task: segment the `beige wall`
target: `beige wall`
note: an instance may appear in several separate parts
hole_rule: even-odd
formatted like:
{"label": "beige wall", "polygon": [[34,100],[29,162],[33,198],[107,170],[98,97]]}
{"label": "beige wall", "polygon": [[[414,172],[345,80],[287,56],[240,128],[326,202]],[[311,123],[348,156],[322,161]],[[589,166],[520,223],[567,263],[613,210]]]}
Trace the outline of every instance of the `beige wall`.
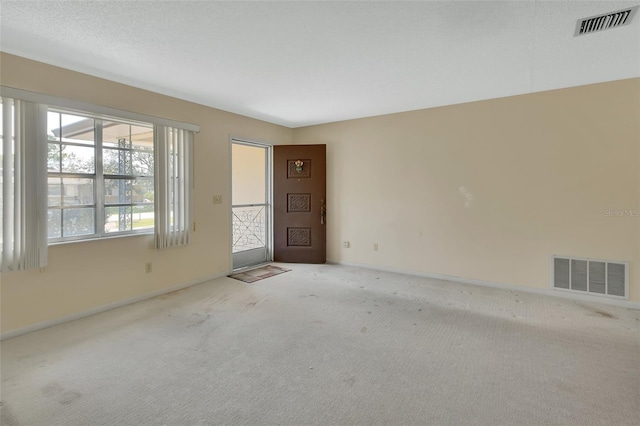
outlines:
{"label": "beige wall", "polygon": [[[291,143],[291,129],[248,118],[28,60],[3,53],[0,59],[0,81],[3,85],[119,109],[172,119],[201,125],[201,132],[195,137],[195,213],[196,229],[191,246],[158,252],[152,249],[152,236],[129,237],[52,246],[49,251],[49,265],[43,272],[33,271],[2,274],[1,283],[2,332],[18,329],[142,295],[228,271],[230,264],[230,219],[229,214],[230,192],[229,135],[275,143]],[[213,205],[212,195],[222,195],[223,205]],[[145,262],[153,262],[153,273],[145,274]]]}
{"label": "beige wall", "polygon": [[[294,129],[294,143],[327,143],[328,167],[328,258],[333,260],[547,289],[550,279],[550,258],[552,254],[630,261],[630,299],[640,302],[640,217],[606,217],[605,210],[640,209],[640,78],[499,99]],[[351,248],[341,247],[344,240],[351,241]],[[373,242],[379,243],[379,251],[373,252]]]}

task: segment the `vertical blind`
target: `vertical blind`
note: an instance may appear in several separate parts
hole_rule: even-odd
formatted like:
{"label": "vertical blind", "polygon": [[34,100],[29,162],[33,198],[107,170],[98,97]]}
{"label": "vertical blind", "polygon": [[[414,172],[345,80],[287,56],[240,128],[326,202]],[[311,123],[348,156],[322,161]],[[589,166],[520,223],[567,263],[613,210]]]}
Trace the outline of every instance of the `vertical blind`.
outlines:
{"label": "vertical blind", "polygon": [[191,236],[193,172],[192,168],[193,158],[193,132],[188,130],[160,125],[156,125],[154,130],[155,174],[155,249],[161,249],[189,244]]}
{"label": "vertical blind", "polygon": [[2,156],[0,178],[2,182],[1,208],[2,222],[0,237],[1,250],[0,271],[4,272],[30,269],[47,266],[47,177],[46,106],[31,102],[6,97],[2,97],[2,122],[0,129],[2,136]]}

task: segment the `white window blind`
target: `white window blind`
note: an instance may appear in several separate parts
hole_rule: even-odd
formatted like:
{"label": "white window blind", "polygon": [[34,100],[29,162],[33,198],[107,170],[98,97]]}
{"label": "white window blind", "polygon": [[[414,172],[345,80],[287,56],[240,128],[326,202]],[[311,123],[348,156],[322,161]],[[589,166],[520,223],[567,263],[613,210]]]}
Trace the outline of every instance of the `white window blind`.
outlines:
{"label": "white window blind", "polygon": [[189,244],[191,236],[192,210],[193,162],[193,132],[188,130],[160,125],[156,125],[154,130],[155,174],[155,249],[161,249]]}
{"label": "white window blind", "polygon": [[2,108],[0,128],[2,135],[1,153],[2,157],[0,177],[2,185],[1,205],[2,225],[0,236],[1,252],[0,271],[4,272],[31,269],[46,266],[47,262],[47,152],[46,129],[47,110],[46,106],[31,102],[6,97],[2,97]]}

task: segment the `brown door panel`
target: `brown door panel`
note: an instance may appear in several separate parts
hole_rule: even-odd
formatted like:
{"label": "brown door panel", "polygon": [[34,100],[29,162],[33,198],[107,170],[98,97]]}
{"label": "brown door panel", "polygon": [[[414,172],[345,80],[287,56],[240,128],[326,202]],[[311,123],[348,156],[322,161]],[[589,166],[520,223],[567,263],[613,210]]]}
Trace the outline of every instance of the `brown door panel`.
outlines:
{"label": "brown door panel", "polygon": [[274,185],[274,260],[279,262],[302,263],[326,263],[326,227],[322,212],[326,199],[326,145],[275,145],[274,150],[274,161],[273,165]]}

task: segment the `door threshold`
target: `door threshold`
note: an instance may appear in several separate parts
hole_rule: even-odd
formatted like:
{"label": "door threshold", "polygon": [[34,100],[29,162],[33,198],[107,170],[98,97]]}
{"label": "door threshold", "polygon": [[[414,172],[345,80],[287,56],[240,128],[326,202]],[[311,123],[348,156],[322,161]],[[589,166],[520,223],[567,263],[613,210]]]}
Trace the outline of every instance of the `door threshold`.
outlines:
{"label": "door threshold", "polygon": [[244,272],[266,266],[272,263],[274,263],[270,261],[269,261],[261,263],[247,266],[240,267],[232,270],[232,273]]}

